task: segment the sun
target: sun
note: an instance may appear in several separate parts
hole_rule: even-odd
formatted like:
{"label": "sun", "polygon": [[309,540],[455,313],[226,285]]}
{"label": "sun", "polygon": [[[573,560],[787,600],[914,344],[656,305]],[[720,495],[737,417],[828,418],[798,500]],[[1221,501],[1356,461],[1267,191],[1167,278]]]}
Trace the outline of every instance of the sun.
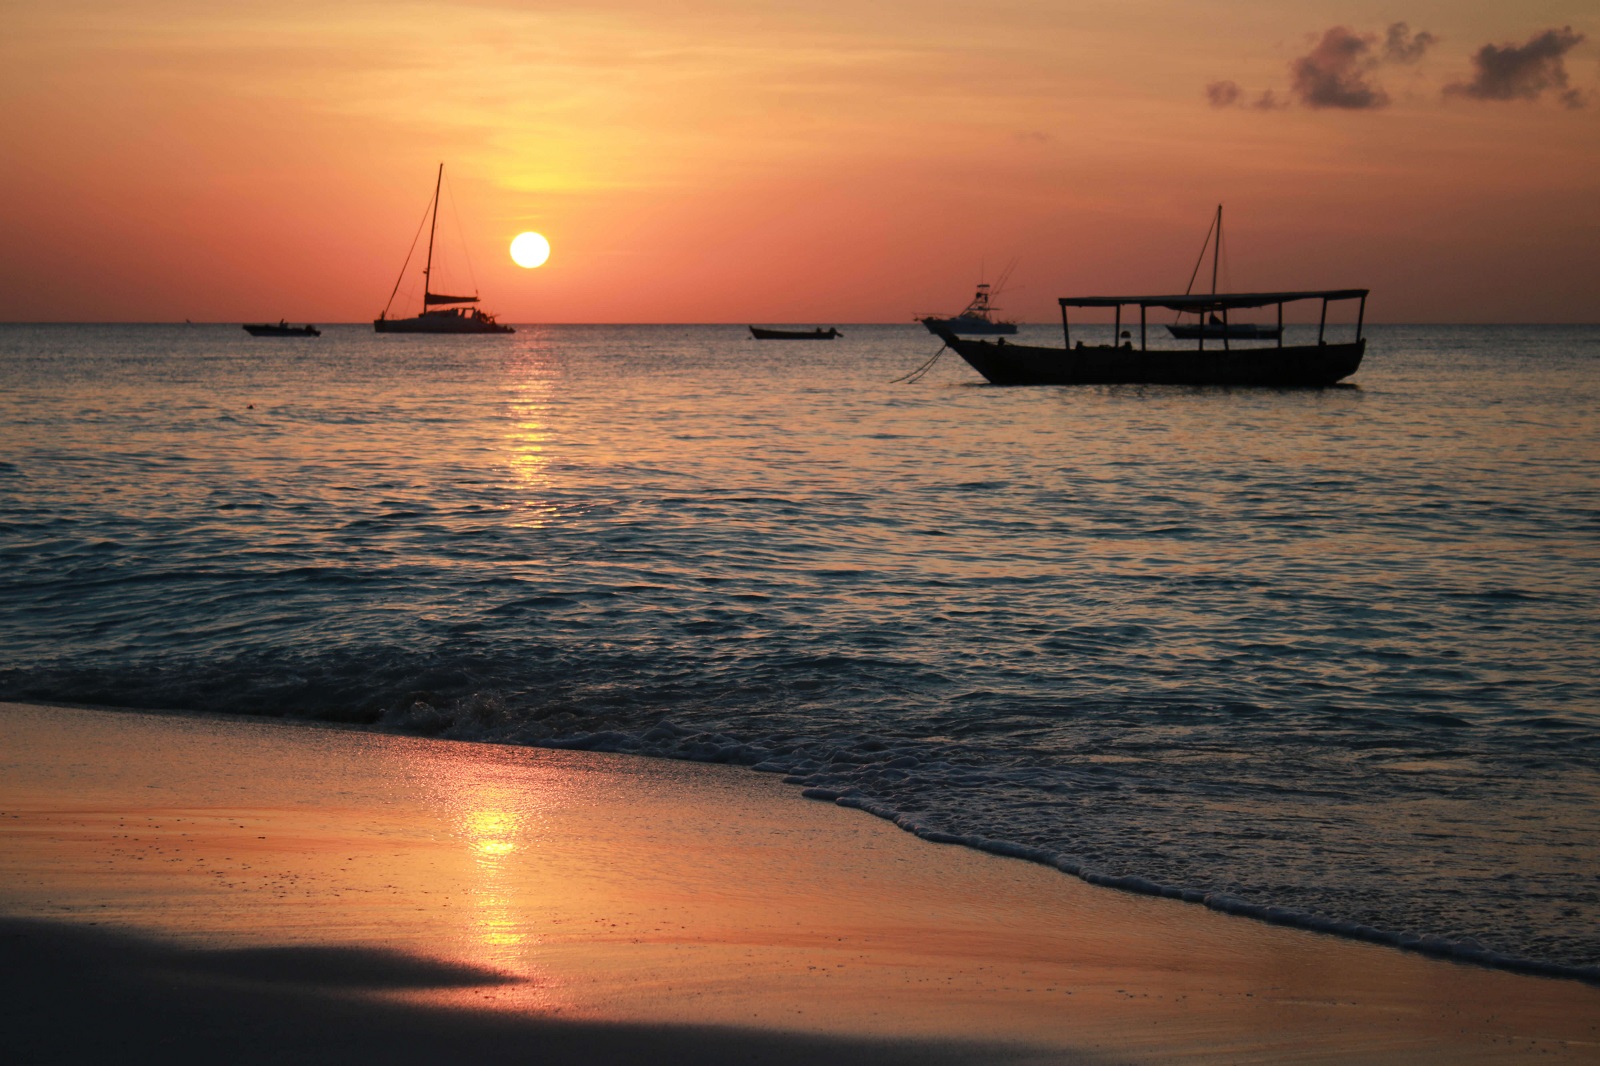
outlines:
{"label": "sun", "polygon": [[548,240],[538,232],[522,232],[512,240],[510,247],[510,255],[514,262],[525,268],[535,268],[544,264],[550,255],[550,246]]}

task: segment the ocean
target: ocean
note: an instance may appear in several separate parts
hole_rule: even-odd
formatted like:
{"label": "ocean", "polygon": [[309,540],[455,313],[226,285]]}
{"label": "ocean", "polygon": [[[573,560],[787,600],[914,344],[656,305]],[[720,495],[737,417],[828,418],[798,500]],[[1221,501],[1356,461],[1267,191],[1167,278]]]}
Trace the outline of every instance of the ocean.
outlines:
{"label": "ocean", "polygon": [[[948,352],[920,381],[894,383],[933,355],[939,343],[913,325],[847,327],[835,342],[756,342],[736,326],[526,326],[510,337],[377,336],[369,326],[327,326],[321,339],[252,339],[234,326],[0,325],[0,698],[349,722],[442,737],[730,762],[785,775],[801,793],[886,816],[927,838],[1048,862],[1078,876],[1284,922],[1561,973],[1600,964],[1600,326],[1370,326],[1367,361],[1349,386],[1320,390],[1147,387],[992,388]],[[1029,326],[1018,340],[1049,344],[1060,332]]]}

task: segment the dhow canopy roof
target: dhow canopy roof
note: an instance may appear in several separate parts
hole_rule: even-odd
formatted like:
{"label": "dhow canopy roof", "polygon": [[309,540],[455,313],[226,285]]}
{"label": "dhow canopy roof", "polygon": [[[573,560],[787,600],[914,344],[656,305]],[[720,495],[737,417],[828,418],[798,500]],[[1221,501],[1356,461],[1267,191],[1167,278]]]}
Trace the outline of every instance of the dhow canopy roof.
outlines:
{"label": "dhow canopy roof", "polygon": [[1132,296],[1061,297],[1058,302],[1063,307],[1116,307],[1127,305],[1164,308],[1178,311],[1201,312],[1238,308],[1253,308],[1310,299],[1340,300],[1349,299],[1364,299],[1369,293],[1368,288],[1307,291],[1250,293]]}

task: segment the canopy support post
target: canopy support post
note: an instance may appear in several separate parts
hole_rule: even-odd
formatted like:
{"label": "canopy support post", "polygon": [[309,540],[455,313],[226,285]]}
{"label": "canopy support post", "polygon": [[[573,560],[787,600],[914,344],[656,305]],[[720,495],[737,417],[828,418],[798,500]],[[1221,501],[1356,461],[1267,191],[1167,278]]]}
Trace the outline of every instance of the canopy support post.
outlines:
{"label": "canopy support post", "polygon": [[1121,320],[1121,306],[1119,303],[1115,310],[1115,317],[1113,331],[1113,339],[1111,347],[1114,349],[1120,348],[1121,332],[1120,326]]}
{"label": "canopy support post", "polygon": [[1364,317],[1364,309],[1366,298],[1364,294],[1360,299],[1358,311],[1358,318],[1356,334],[1356,339],[1358,342],[1361,340]]}
{"label": "canopy support post", "polygon": [[1277,346],[1281,349],[1283,346],[1283,303],[1281,300],[1277,305],[1277,327],[1278,331],[1277,340]]}
{"label": "canopy support post", "polygon": [[1327,296],[1322,298],[1321,316],[1319,321],[1318,346],[1324,345],[1324,334],[1327,314],[1328,302]]}
{"label": "canopy support post", "polygon": [[1071,348],[1069,324],[1067,306],[1065,302],[1060,303],[1064,336],[1064,348],[1069,349]]}
{"label": "canopy support post", "polygon": [[1223,331],[1222,335],[1223,347],[1224,351],[1231,350],[1229,331],[1229,318],[1228,309],[1225,305],[1222,309],[1222,315]]}
{"label": "canopy support post", "polygon": [[1141,351],[1147,351],[1146,313],[1147,311],[1146,305],[1140,303],[1140,325],[1141,331],[1140,335],[1141,343]]}

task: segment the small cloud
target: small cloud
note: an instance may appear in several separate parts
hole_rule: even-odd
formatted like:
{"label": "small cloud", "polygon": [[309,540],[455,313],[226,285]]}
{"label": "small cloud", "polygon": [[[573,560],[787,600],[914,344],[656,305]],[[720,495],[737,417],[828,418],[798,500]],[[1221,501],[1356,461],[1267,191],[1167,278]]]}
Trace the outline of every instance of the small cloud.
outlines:
{"label": "small cloud", "polygon": [[1437,36],[1425,30],[1411,34],[1407,23],[1402,21],[1391,24],[1387,29],[1384,43],[1383,58],[1389,62],[1409,64],[1419,61],[1430,47],[1438,42]]}
{"label": "small cloud", "polygon": [[1522,44],[1484,45],[1472,58],[1474,73],[1471,81],[1447,85],[1445,94],[1466,96],[1478,100],[1506,101],[1519,99],[1536,100],[1547,90],[1556,90],[1559,98],[1568,108],[1584,106],[1583,93],[1568,88],[1568,77],[1564,64],[1565,54],[1586,38],[1568,27],[1543,31]]}
{"label": "small cloud", "polygon": [[1224,108],[1236,105],[1242,94],[1242,90],[1236,82],[1229,80],[1222,80],[1210,83],[1205,88],[1206,95],[1211,106],[1215,108]]}
{"label": "small cloud", "polygon": [[1013,136],[1018,144],[1043,144],[1052,140],[1051,136],[1043,131],[1032,130],[1030,131],[1017,131]]}
{"label": "small cloud", "polygon": [[1283,109],[1290,106],[1289,102],[1281,98],[1272,89],[1266,89],[1250,106],[1255,109],[1267,111]]}
{"label": "small cloud", "polygon": [[1577,109],[1587,106],[1587,97],[1583,92],[1577,89],[1568,89],[1560,94],[1559,98],[1564,106],[1570,109]]}
{"label": "small cloud", "polygon": [[1341,25],[1328,29],[1311,53],[1291,62],[1292,90],[1304,105],[1317,109],[1328,108],[1363,110],[1382,108],[1390,102],[1387,93],[1366,80],[1365,73],[1375,62],[1374,49],[1377,39],[1375,35],[1355,33]]}

